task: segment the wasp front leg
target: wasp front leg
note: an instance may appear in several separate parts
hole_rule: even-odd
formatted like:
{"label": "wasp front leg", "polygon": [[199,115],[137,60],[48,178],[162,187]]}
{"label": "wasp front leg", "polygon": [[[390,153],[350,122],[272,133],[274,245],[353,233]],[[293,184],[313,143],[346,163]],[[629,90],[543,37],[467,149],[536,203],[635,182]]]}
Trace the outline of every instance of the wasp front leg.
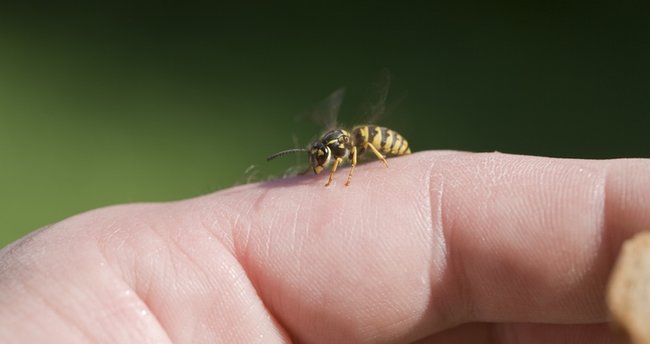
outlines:
{"label": "wasp front leg", "polygon": [[351,155],[350,153],[351,161],[351,167],[347,180],[345,184],[347,186],[349,186],[353,172],[357,163],[357,147],[355,146],[353,146],[351,150]]}
{"label": "wasp front leg", "polygon": [[339,157],[334,161],[327,183],[325,185],[326,187],[330,185],[333,179],[334,174],[336,171],[339,165],[342,163],[343,159]]}

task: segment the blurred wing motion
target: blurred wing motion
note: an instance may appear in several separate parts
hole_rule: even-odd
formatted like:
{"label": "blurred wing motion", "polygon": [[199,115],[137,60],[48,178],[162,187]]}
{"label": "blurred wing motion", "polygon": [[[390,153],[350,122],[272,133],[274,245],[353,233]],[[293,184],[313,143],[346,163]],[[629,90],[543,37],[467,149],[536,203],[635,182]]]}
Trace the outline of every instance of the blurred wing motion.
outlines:
{"label": "blurred wing motion", "polygon": [[372,84],[368,95],[365,97],[366,101],[362,104],[360,113],[363,114],[359,122],[366,123],[379,123],[394,110],[405,97],[405,95],[400,96],[395,100],[394,98],[389,104],[387,100],[391,83],[391,75],[387,68],[383,68],[378,75]]}
{"label": "blurred wing motion", "polygon": [[384,67],[379,73],[375,80],[372,82],[368,96],[367,95],[366,100],[362,105],[361,111],[363,121],[367,123],[375,123],[386,113],[386,103],[389,91],[390,90],[391,76],[390,72]]}
{"label": "blurred wing motion", "polygon": [[322,126],[323,129],[328,130],[336,128],[337,124],[337,118],[345,93],[345,88],[339,88],[318,104],[311,114],[312,120]]}

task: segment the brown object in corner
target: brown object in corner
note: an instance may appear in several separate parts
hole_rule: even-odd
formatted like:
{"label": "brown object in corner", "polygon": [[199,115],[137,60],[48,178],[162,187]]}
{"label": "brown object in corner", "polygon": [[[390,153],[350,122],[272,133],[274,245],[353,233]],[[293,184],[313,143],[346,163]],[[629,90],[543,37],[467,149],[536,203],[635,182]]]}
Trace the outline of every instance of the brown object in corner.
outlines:
{"label": "brown object in corner", "polygon": [[625,242],[609,280],[607,295],[607,303],[613,318],[616,328],[621,330],[629,342],[635,344],[650,344],[650,232],[642,232]]}

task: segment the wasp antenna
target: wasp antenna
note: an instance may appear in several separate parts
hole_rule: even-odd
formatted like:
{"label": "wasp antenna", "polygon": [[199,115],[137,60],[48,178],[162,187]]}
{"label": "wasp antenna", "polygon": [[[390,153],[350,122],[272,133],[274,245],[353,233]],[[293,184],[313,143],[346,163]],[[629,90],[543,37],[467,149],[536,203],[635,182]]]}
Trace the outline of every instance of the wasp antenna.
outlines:
{"label": "wasp antenna", "polygon": [[291,149],[279,152],[274,154],[270,156],[265,160],[269,161],[275,159],[275,158],[283,156],[291,153],[306,152],[307,152],[307,149],[301,148],[303,149]]}

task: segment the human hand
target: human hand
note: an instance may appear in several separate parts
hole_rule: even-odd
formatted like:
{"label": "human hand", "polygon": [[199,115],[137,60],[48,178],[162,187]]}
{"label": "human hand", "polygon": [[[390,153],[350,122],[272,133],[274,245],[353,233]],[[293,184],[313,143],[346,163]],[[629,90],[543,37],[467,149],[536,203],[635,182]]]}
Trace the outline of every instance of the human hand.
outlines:
{"label": "human hand", "polygon": [[345,173],[340,171],[332,185],[325,189],[323,177],[309,176],[232,188],[202,197],[172,203],[120,205],[87,212],[37,231],[0,251],[0,342],[111,342],[177,342],[273,343],[289,341],[347,343],[380,342],[480,343],[611,343],[604,300],[605,283],[623,240],[650,226],[650,160],[568,160],[508,155],[496,153],[425,152],[389,160],[389,169],[376,162],[358,166],[350,187],[343,186]]}

